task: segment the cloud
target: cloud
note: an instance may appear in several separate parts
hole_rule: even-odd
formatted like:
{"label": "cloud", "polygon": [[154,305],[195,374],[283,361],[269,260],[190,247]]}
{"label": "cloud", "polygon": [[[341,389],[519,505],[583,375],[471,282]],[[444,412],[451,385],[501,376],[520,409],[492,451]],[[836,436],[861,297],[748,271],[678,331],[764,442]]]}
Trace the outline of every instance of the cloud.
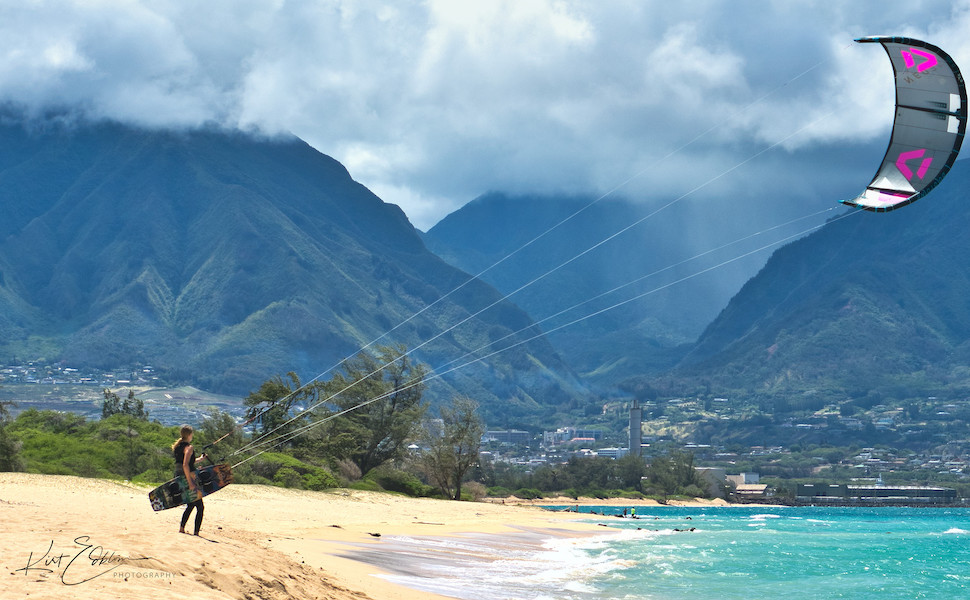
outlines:
{"label": "cloud", "polygon": [[[403,207],[422,229],[486,190],[539,193],[606,192],[642,171],[623,191],[631,195],[679,193],[700,176],[711,176],[766,146],[785,140],[778,152],[811,153],[827,147],[872,142],[888,137],[892,98],[888,63],[878,49],[850,43],[858,35],[897,33],[928,39],[948,50],[959,63],[970,64],[970,3],[938,0],[861,3],[802,0],[737,3],[708,0],[681,4],[654,0],[494,0],[489,2],[342,0],[295,2],[253,0],[6,2],[0,9],[0,101],[25,107],[33,114],[67,106],[94,118],[110,118],[144,125],[185,127],[214,122],[234,128],[292,132],[346,164],[357,179]],[[771,178],[781,180],[785,161],[771,160]],[[743,184],[725,180],[722,185],[736,189]]]}

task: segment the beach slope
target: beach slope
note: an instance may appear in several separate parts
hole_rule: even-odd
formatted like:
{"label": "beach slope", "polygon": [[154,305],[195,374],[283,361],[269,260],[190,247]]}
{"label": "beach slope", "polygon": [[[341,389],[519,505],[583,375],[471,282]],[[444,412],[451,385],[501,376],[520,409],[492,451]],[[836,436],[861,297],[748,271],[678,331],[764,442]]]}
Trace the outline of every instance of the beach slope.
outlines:
{"label": "beach slope", "polygon": [[116,481],[18,473],[0,473],[0,545],[4,597],[93,599],[111,597],[169,600],[178,596],[272,600],[294,598],[361,599],[434,598],[438,596],[401,587],[378,577],[381,568],[355,558],[361,548],[384,543],[387,537],[451,536],[465,534],[519,534],[524,531],[550,536],[579,536],[596,532],[597,526],[578,521],[577,515],[543,511],[532,507],[408,498],[396,495],[346,490],[316,492],[250,485],[232,485],[205,499],[205,519],[200,537],[177,533],[182,508],[153,513],[147,498],[147,488]]}

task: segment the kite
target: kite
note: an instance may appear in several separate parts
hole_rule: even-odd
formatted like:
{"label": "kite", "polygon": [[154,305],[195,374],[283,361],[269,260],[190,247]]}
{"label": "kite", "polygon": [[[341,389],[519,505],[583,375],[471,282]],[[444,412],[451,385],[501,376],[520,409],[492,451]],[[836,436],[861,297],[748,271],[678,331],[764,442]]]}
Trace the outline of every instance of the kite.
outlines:
{"label": "kite", "polygon": [[967,124],[967,94],[962,74],[952,58],[936,46],[913,38],[872,36],[855,39],[860,43],[880,43],[888,54],[895,74],[896,110],[890,142],[880,167],[864,192],[852,200],[842,200],[844,204],[876,212],[887,212],[914,202],[927,194],[941,182],[956,159],[963,141]]}

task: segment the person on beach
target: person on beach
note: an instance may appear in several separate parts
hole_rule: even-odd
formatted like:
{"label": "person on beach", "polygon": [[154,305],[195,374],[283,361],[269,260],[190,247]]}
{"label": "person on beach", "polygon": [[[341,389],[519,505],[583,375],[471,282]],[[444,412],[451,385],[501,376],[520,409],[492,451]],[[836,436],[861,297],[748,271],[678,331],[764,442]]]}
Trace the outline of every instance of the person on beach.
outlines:
{"label": "person on beach", "polygon": [[190,489],[197,493],[198,499],[193,502],[188,503],[181,519],[179,533],[186,533],[185,526],[194,508],[196,512],[194,534],[198,537],[203,519],[204,507],[202,499],[203,491],[196,478],[196,462],[206,459],[206,453],[196,459],[194,448],[191,444],[194,434],[193,428],[186,424],[180,428],[180,438],[173,443],[172,448],[175,461],[175,476],[184,475]]}

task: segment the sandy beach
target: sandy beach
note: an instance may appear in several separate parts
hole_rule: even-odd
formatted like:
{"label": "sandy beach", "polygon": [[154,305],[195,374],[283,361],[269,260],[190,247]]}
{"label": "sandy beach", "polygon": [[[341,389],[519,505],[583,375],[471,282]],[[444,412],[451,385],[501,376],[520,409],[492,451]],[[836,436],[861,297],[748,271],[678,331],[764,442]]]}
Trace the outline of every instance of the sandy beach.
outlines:
{"label": "sandy beach", "polygon": [[603,527],[580,521],[590,516],[545,511],[525,503],[474,503],[408,498],[395,495],[346,490],[315,492],[236,484],[205,498],[205,520],[200,537],[177,533],[182,508],[153,512],[147,500],[147,488],[114,481],[18,473],[0,473],[0,528],[4,597],[85,599],[123,597],[168,600],[176,596],[273,600],[286,598],[371,599],[437,598],[442,597],[404,587],[377,576],[407,563],[409,548],[400,539],[477,535],[527,544],[554,537],[579,537],[604,533]]}

